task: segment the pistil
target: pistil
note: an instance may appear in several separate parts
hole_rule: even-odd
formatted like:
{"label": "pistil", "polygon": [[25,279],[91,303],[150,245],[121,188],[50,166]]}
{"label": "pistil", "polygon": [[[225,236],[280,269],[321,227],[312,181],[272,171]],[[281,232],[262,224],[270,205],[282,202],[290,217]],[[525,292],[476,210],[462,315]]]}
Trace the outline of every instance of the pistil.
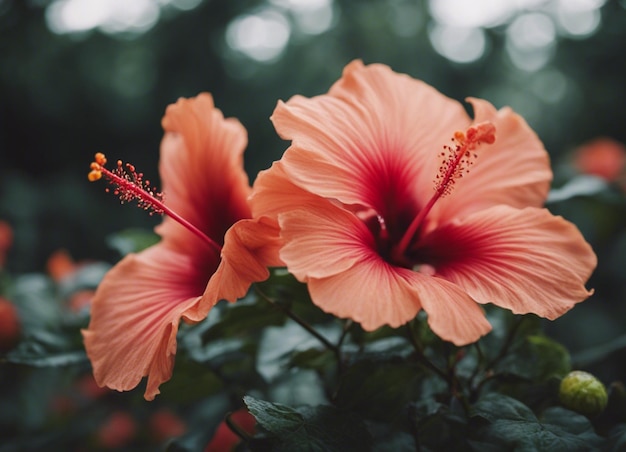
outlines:
{"label": "pistil", "polygon": [[469,172],[469,168],[477,157],[474,151],[482,144],[493,144],[495,140],[495,126],[490,122],[483,122],[470,127],[465,133],[461,131],[455,132],[452,141],[458,143],[453,147],[446,145],[440,155],[444,157],[444,161],[440,167],[435,179],[435,192],[426,204],[414,218],[399,242],[392,252],[392,256],[397,263],[406,260],[405,254],[410,244],[420,229],[425,219],[437,201],[451,193],[457,180]]}
{"label": "pistil", "polygon": [[[91,164],[88,179],[93,182],[103,177],[114,186],[113,193],[120,198],[121,204],[135,200],[139,207],[153,214],[166,214],[206,243],[219,255],[222,247],[199,229],[163,203],[163,194],[150,185],[149,181],[143,179],[143,173],[138,173],[132,164],[123,165],[121,161],[117,160],[117,168],[112,171],[105,167],[107,160],[104,154],[96,152],[94,160]],[[106,191],[110,191],[107,187]]]}

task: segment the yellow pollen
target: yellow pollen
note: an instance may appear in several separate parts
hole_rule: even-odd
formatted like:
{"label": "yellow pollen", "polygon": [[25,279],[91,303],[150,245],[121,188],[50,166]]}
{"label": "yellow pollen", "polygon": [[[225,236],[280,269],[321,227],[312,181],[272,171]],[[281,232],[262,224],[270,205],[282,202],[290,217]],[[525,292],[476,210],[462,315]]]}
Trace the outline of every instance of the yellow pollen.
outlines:
{"label": "yellow pollen", "polygon": [[99,152],[97,153],[96,153],[94,157],[95,163],[96,163],[101,166],[104,166],[107,162],[107,160],[104,154]]}
{"label": "yellow pollen", "polygon": [[98,180],[102,177],[102,172],[96,169],[91,169],[93,170],[88,173],[88,179],[90,182],[94,182]]}

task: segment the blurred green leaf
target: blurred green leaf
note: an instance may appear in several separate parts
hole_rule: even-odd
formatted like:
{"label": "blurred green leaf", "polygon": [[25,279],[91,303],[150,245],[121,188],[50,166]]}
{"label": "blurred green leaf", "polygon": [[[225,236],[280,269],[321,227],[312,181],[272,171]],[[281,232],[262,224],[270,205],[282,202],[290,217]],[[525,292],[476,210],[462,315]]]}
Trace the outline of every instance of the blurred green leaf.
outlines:
{"label": "blurred green leaf", "polygon": [[406,411],[410,402],[421,396],[423,371],[414,364],[405,362],[401,360],[377,361],[365,359],[349,367],[342,376],[336,396],[337,406],[343,409],[358,412],[364,417],[375,420],[386,421],[393,420]]}
{"label": "blurred green leaf", "polygon": [[31,351],[19,349],[13,351],[6,356],[6,361],[14,363],[28,365],[36,367],[48,367],[65,366],[80,363],[86,363],[88,360],[85,351],[54,352],[39,352],[32,350]]}
{"label": "blurred green leaf", "polygon": [[311,348],[300,352],[296,352],[290,357],[289,365],[293,367],[299,367],[305,369],[311,369],[320,371],[325,370],[330,366],[335,365],[335,356],[333,352],[329,350],[315,348]]}
{"label": "blurred green leaf", "polygon": [[626,424],[619,424],[609,433],[606,448],[603,450],[610,451],[621,451],[626,450]]}
{"label": "blurred green leaf", "polygon": [[151,231],[142,229],[130,228],[131,229],[126,229],[111,235],[106,238],[106,242],[108,246],[117,251],[122,256],[132,253],[138,252],[151,246],[159,242],[160,238],[157,234]]}
{"label": "blurred green leaf", "polygon": [[524,337],[522,341],[517,343],[503,359],[495,366],[495,370],[500,373],[516,375],[536,382],[545,381],[552,377],[561,377],[568,373],[571,369],[571,365],[568,351],[565,347],[553,340],[543,335],[532,335]]}
{"label": "blurred green leaf", "polygon": [[356,451],[366,451],[371,450],[371,437],[367,428],[361,419],[352,413],[342,411],[330,406],[323,406],[311,407],[305,406],[295,409],[282,404],[272,403],[246,396],[244,400],[250,412],[257,420],[260,426],[271,434],[276,439],[271,450],[288,452]]}
{"label": "blurred green leaf", "polygon": [[286,316],[283,311],[261,300],[250,302],[238,302],[234,304],[225,304],[218,320],[212,324],[209,328],[202,332],[202,337],[203,341],[208,341],[228,337],[236,337],[254,331],[258,331],[273,325],[281,325],[286,321]]}

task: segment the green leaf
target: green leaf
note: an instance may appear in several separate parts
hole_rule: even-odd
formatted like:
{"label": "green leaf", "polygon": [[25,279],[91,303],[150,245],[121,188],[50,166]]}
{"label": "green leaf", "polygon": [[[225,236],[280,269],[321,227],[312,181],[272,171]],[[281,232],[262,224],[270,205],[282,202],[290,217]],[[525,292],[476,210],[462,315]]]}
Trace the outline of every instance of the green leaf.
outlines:
{"label": "green leaf", "polygon": [[85,351],[51,352],[50,353],[33,351],[16,350],[6,355],[6,361],[14,363],[27,365],[35,367],[55,367],[87,362],[87,357]]}
{"label": "green leaf", "polygon": [[261,427],[273,436],[273,446],[271,450],[278,451],[303,452],[342,451],[367,451],[371,449],[371,437],[365,425],[361,419],[352,413],[342,411],[330,406],[325,406],[292,408],[282,404],[267,402],[246,395],[244,402]]}
{"label": "green leaf", "polygon": [[108,236],[106,239],[108,246],[120,253],[120,255],[124,256],[130,253],[138,252],[151,246],[159,242],[160,238],[157,234],[149,230],[129,228]]}
{"label": "green leaf", "polygon": [[468,450],[469,446],[467,442],[467,419],[463,416],[450,412],[446,409],[442,409],[441,411],[425,417],[420,420],[416,428],[417,433],[416,435],[418,442],[420,451],[443,451],[448,450],[453,451]]}
{"label": "green leaf", "polygon": [[570,357],[567,349],[560,344],[549,338],[543,335],[530,335],[513,347],[507,356],[499,362],[495,369],[497,372],[516,375],[535,382],[546,381],[552,377],[562,377],[568,373],[571,369]]}
{"label": "green leaf", "polygon": [[542,450],[558,452],[569,452],[594,450],[603,440],[596,434],[587,418],[565,409],[558,407],[553,407],[545,411],[541,420],[537,418],[530,408],[517,400],[497,393],[491,393],[479,401],[474,407],[469,429],[471,444],[478,450],[502,450],[531,451]]}
{"label": "green leaf", "polygon": [[30,333],[17,347],[7,354],[5,358],[7,362],[28,365],[36,367],[57,367],[86,362],[87,360],[86,354],[81,344],[76,344],[71,334],[62,330],[58,331],[51,331],[41,330]]}
{"label": "green leaf", "polygon": [[358,412],[366,418],[377,420],[393,420],[405,411],[411,401],[420,396],[423,373],[416,365],[399,360],[379,361],[367,359],[359,362],[349,368],[342,377],[336,397],[336,404],[343,409]]}
{"label": "green leaf", "polygon": [[285,405],[272,403],[254,398],[250,396],[245,396],[244,401],[250,412],[261,426],[268,431],[276,435],[283,435],[293,433],[302,427],[304,421],[304,417],[294,409]]}
{"label": "green leaf", "polygon": [[606,450],[613,451],[621,451],[626,450],[626,424],[619,424],[611,430],[608,438],[608,442]]}
{"label": "green leaf", "polygon": [[234,304],[225,304],[218,321],[213,323],[210,327],[202,332],[202,340],[205,342],[211,340],[237,336],[253,331],[257,331],[272,325],[281,325],[285,322],[286,318],[285,314],[279,309],[260,300],[255,302],[245,302],[241,301]]}
{"label": "green leaf", "polygon": [[326,370],[335,364],[335,357],[332,351],[324,349],[312,348],[300,352],[296,352],[292,355],[289,363],[290,367],[296,367],[321,371]]}
{"label": "green leaf", "polygon": [[161,400],[170,400],[174,403],[192,403],[196,401],[204,399],[218,392],[223,386],[221,380],[209,369],[182,356],[176,360],[176,364],[174,368],[172,378],[164,383],[161,387]]}

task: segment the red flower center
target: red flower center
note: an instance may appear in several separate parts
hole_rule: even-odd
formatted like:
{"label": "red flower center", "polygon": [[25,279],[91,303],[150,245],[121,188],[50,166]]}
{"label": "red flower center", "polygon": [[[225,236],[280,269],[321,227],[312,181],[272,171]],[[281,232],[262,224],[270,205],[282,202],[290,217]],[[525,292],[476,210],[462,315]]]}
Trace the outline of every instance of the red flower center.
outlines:
{"label": "red flower center", "polygon": [[[415,253],[411,252],[420,236],[420,230],[428,214],[439,199],[451,194],[458,180],[467,174],[477,157],[476,151],[481,144],[493,144],[495,140],[495,126],[490,122],[484,122],[468,128],[466,132],[456,131],[452,139],[453,145],[444,145],[440,155],[444,159],[434,179],[434,193],[427,203],[411,219],[407,219],[407,212],[392,212],[393,218],[385,218],[378,214],[370,217],[365,221],[376,240],[377,250],[383,258],[392,264],[412,269],[424,266],[425,263],[415,258]],[[432,268],[425,267],[419,271],[431,272]],[[390,231],[390,224],[395,225],[394,232]]]}

